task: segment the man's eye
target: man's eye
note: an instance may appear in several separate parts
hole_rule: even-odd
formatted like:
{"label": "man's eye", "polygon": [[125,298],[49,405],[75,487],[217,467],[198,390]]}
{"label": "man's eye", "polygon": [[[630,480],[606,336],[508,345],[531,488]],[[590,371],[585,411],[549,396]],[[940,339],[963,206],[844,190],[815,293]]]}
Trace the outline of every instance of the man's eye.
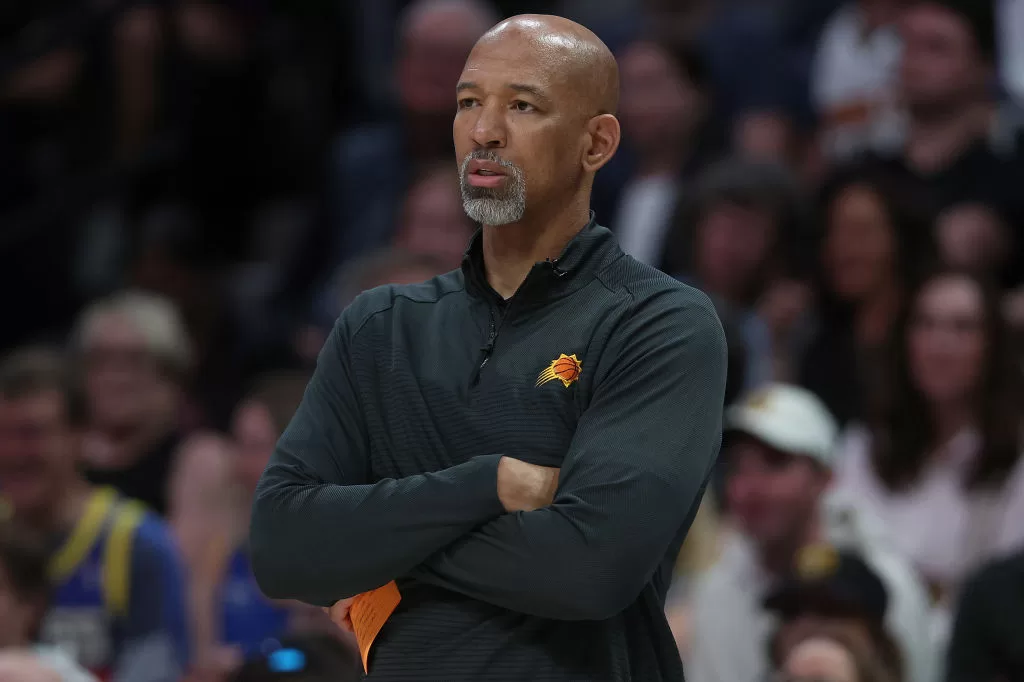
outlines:
{"label": "man's eye", "polygon": [[527,102],[521,101],[516,101],[513,105],[513,107],[516,111],[525,112],[533,111],[534,109],[533,105]]}
{"label": "man's eye", "polygon": [[463,98],[458,100],[458,109],[465,109],[470,108],[476,104],[476,100],[473,98]]}

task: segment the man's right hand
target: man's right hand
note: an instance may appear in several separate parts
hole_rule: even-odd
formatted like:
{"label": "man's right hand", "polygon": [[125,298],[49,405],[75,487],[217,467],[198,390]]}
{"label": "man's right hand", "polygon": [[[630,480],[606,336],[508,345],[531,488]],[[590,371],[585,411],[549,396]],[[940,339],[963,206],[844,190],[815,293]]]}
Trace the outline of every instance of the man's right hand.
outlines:
{"label": "man's right hand", "polygon": [[552,503],[558,485],[559,469],[531,464],[507,456],[501,458],[498,465],[497,486],[498,497],[507,512],[536,510]]}

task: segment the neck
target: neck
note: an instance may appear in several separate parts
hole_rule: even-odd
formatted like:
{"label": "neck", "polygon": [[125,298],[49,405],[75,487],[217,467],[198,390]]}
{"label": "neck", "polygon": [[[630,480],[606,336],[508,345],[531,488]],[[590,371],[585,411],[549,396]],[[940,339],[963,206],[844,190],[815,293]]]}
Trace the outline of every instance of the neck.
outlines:
{"label": "neck", "polygon": [[589,220],[589,193],[585,193],[545,217],[526,215],[520,222],[498,226],[483,226],[483,257],[488,282],[497,293],[506,299],[514,295],[536,263],[549,259],[557,259],[568,243]]}
{"label": "neck", "polygon": [[988,101],[977,101],[932,117],[914,117],[906,150],[908,160],[918,171],[931,172],[946,167],[972,144],[987,135],[995,110],[994,105]]}
{"label": "neck", "polygon": [[935,446],[940,447],[948,442],[963,430],[972,426],[974,422],[974,417],[971,409],[967,401],[951,401],[932,406],[932,417],[935,430]]}
{"label": "neck", "polygon": [[855,332],[858,344],[863,347],[877,346],[885,341],[894,318],[898,311],[900,297],[896,287],[888,286],[863,301],[857,309],[855,321]]}
{"label": "neck", "polygon": [[790,536],[780,540],[768,546],[761,546],[760,551],[760,560],[763,569],[771,575],[777,577],[789,573],[793,568],[796,555],[801,548],[807,545],[821,540],[824,534],[821,524],[817,508],[815,508],[809,521],[798,529]]}

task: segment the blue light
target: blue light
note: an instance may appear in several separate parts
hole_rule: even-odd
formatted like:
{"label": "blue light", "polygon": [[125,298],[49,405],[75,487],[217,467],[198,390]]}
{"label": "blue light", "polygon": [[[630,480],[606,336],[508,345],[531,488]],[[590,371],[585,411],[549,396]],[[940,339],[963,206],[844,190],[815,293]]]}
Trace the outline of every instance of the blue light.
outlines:
{"label": "blue light", "polygon": [[270,654],[267,659],[268,666],[272,672],[284,673],[301,671],[305,668],[306,660],[305,655],[302,651],[292,648],[282,648]]}

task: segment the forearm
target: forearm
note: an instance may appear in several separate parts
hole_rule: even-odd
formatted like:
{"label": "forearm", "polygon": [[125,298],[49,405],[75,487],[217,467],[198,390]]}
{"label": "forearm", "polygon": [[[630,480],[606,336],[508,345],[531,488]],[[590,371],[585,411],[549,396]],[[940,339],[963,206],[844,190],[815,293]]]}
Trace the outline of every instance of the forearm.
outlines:
{"label": "forearm", "polygon": [[406,573],[436,551],[503,512],[496,488],[498,455],[480,457],[443,471],[364,485],[339,485],[309,482],[282,465],[269,467],[257,493],[253,509],[250,541],[254,573],[262,590],[271,598],[294,599],[323,606],[379,586]]}
{"label": "forearm", "polygon": [[[660,481],[646,480],[618,499],[599,506],[565,497],[549,507],[535,511],[504,515],[459,539],[411,571],[413,578],[504,608],[539,617],[562,620],[601,620],[614,616],[635,601],[666,554],[666,548],[679,544],[689,520],[684,520],[686,500],[673,493],[673,488]],[[696,485],[691,506],[695,513],[702,486]]]}

